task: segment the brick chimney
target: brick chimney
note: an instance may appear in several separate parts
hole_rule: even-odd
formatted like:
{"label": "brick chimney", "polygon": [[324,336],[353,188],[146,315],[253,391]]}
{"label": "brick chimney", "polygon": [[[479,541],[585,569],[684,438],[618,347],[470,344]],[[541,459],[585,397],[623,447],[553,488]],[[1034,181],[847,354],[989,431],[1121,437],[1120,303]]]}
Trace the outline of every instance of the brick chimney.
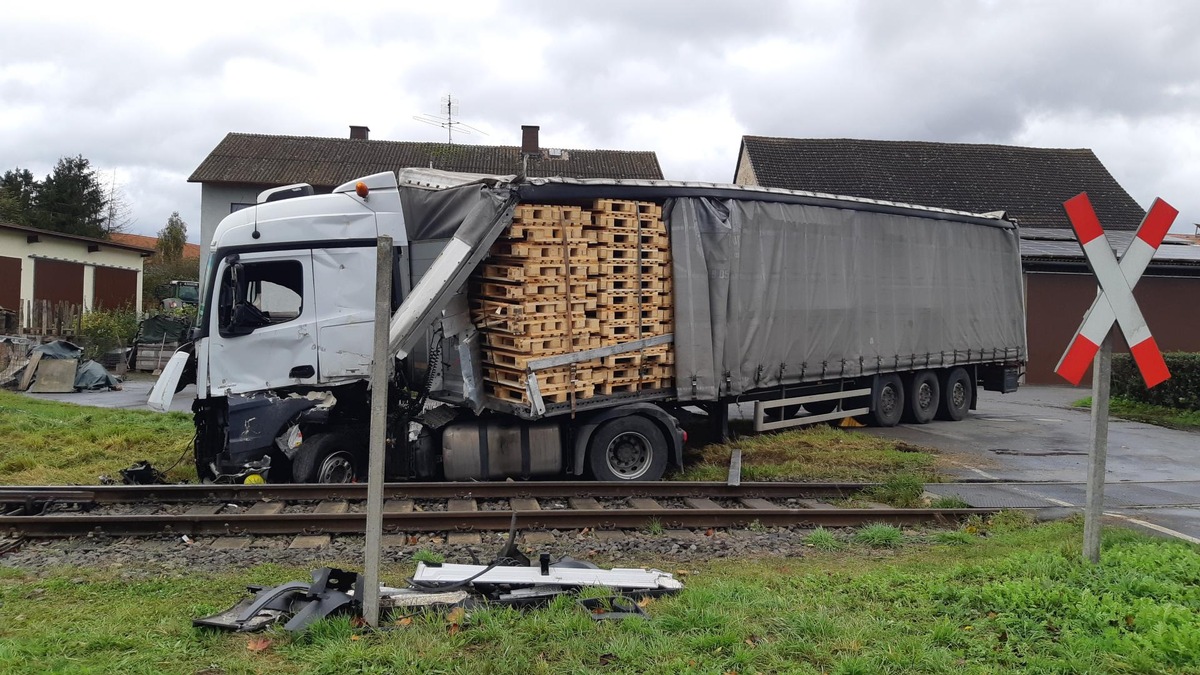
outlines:
{"label": "brick chimney", "polygon": [[368,140],[369,136],[369,128],[365,126],[350,125],[350,134],[349,138],[353,140]]}
{"label": "brick chimney", "polygon": [[535,125],[522,125],[522,141],[521,152],[523,156],[527,157],[540,155],[539,140],[539,133],[540,127]]}

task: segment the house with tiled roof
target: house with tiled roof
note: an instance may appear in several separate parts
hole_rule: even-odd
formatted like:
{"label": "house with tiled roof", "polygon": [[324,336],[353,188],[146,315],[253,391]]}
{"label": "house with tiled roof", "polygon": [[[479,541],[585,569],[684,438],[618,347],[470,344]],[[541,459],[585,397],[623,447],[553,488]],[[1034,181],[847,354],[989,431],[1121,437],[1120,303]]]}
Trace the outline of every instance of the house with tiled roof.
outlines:
{"label": "house with tiled roof", "polygon": [[[1001,211],[1021,226],[1021,247],[1026,289],[1029,359],[1027,382],[1062,384],[1052,371],[1096,293],[1096,285],[1061,204],[1085,191],[1118,252],[1122,252],[1146,213],[1089,149],[1032,148],[1006,145],[848,139],[810,139],[743,136],[735,172],[734,183],[846,195],[982,213]],[[1179,310],[1180,299],[1200,296],[1200,247],[1174,237],[1163,244],[1134,292],[1161,348],[1165,350],[1200,351],[1200,335],[1190,325],[1195,318]],[[1127,349],[1118,337],[1118,349]]]}
{"label": "house with tiled roof", "polygon": [[309,137],[240,133],[229,133],[198,166],[187,181],[201,184],[201,238],[202,260],[207,257],[209,244],[218,223],[231,212],[254,204],[258,192],[287,184],[308,183],[318,192],[330,192],[334,187],[355,178],[380,172],[415,167],[494,175],[524,174],[536,177],[558,176],[580,178],[663,179],[656,153],[649,151],[546,149],[538,148],[537,127],[523,127],[526,142],[537,150],[524,157],[521,147],[378,140],[370,140],[367,127],[351,126],[349,138]]}
{"label": "house with tiled roof", "polygon": [[[114,242],[152,250],[157,250],[158,242],[158,238],[151,236],[126,233],[114,233],[110,235],[110,240]],[[184,246],[181,256],[182,259],[199,259],[200,255],[200,248],[199,244],[187,242]]]}

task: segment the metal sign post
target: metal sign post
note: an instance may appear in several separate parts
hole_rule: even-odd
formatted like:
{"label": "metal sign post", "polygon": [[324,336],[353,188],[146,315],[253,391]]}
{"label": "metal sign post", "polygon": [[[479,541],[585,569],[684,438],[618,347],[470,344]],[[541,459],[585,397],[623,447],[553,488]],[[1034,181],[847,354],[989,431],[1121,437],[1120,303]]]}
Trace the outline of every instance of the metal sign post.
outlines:
{"label": "metal sign post", "polygon": [[393,242],[391,237],[379,236],[377,248],[376,296],[373,357],[371,373],[371,412],[369,446],[366,532],[364,549],[363,618],[369,626],[378,627],[380,598],[379,594],[380,582],[379,575],[382,540],[382,513],[388,395],[392,360],[389,353],[389,324],[391,313]]}
{"label": "metal sign post", "polygon": [[1108,424],[1111,372],[1112,325],[1119,325],[1148,389],[1170,378],[1169,370],[1132,293],[1132,291],[1179,212],[1161,199],[1155,201],[1119,262],[1113,251],[1086,194],[1082,193],[1064,203],[1064,208],[1100,287],[1100,291],[1055,371],[1073,384],[1078,384],[1094,360],[1091,440],[1085,510],[1084,557],[1092,562],[1099,562],[1100,537],[1108,437]]}

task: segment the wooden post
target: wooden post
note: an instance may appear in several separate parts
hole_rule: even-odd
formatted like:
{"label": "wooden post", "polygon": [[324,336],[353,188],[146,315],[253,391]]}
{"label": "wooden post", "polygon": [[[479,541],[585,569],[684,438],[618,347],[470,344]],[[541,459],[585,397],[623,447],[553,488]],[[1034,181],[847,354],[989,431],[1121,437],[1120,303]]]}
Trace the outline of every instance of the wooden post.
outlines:
{"label": "wooden post", "polygon": [[377,627],[379,620],[379,572],[382,541],[382,512],[387,426],[387,408],[392,359],[389,350],[389,329],[391,313],[393,243],[391,237],[379,236],[377,248],[376,297],[373,358],[371,376],[371,409],[368,475],[367,513],[364,558],[363,617],[368,626]]}
{"label": "wooden post", "polygon": [[1085,559],[1097,564],[1100,559],[1101,521],[1103,510],[1106,459],[1108,440],[1108,425],[1111,373],[1112,332],[1110,328],[1094,360],[1091,409],[1092,415],[1091,437],[1092,447],[1089,457],[1088,480],[1087,484],[1083,554]]}

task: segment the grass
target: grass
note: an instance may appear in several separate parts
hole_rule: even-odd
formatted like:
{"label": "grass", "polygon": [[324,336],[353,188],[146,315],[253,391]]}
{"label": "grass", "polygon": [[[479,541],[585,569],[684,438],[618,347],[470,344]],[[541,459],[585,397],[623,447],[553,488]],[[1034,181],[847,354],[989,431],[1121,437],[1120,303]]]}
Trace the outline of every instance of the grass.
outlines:
{"label": "grass", "polygon": [[935,457],[931,451],[900,442],[823,426],[815,426],[803,429],[749,436],[728,444],[711,444],[691,453],[685,460],[686,469],[675,476],[680,480],[710,481],[726,479],[732,450],[736,447],[742,450],[742,481],[884,481],[899,474],[908,474],[920,482],[936,480]]}
{"label": "grass", "polygon": [[899,546],[903,540],[903,535],[900,529],[894,526],[880,523],[864,526],[854,536],[854,541],[875,548],[893,548]]}
{"label": "grass", "polygon": [[[1113,396],[1110,400],[1110,415],[1128,420],[1146,423],[1173,429],[1194,431],[1200,429],[1200,411],[1180,409],[1153,405],[1129,400]],[[1091,397],[1086,397],[1072,403],[1074,407],[1091,409]]]}
{"label": "grass", "polygon": [[100,475],[105,474],[116,477],[119,470],[141,460],[149,460],[157,469],[166,469],[183,455],[183,460],[168,473],[168,481],[195,480],[190,446],[193,430],[191,416],[183,413],[161,413],[89,407],[38,399],[0,390],[0,436],[3,440],[3,450],[0,454],[0,484],[15,485],[96,484]]}
{"label": "grass", "polygon": [[819,527],[808,535],[805,541],[809,545],[817,549],[825,551],[834,551],[842,548],[842,544],[833,533],[823,527]]}
{"label": "grass", "polygon": [[[384,633],[361,633],[346,618],[323,621],[302,637],[276,631],[249,636],[192,629],[190,619],[226,608],[240,597],[243,584],[307,579],[307,570],[263,566],[235,574],[179,573],[179,578],[127,576],[116,568],[105,571],[69,569],[31,574],[0,567],[0,672],[15,674],[50,672],[191,673],[353,673],[376,672],[469,673],[777,673],[1188,673],[1200,667],[1200,549],[1180,542],[1149,538],[1126,530],[1106,530],[1101,565],[1089,565],[1080,558],[1081,523],[1077,520],[1000,531],[928,545],[913,543],[915,536],[886,551],[852,543],[829,553],[815,547],[803,558],[719,561],[691,567],[683,593],[647,603],[650,619],[595,623],[567,597],[536,610],[474,609],[466,619],[438,614],[416,616]],[[385,569],[384,580],[394,583],[411,571],[411,564]],[[650,564],[654,561],[621,560],[621,564]]]}

